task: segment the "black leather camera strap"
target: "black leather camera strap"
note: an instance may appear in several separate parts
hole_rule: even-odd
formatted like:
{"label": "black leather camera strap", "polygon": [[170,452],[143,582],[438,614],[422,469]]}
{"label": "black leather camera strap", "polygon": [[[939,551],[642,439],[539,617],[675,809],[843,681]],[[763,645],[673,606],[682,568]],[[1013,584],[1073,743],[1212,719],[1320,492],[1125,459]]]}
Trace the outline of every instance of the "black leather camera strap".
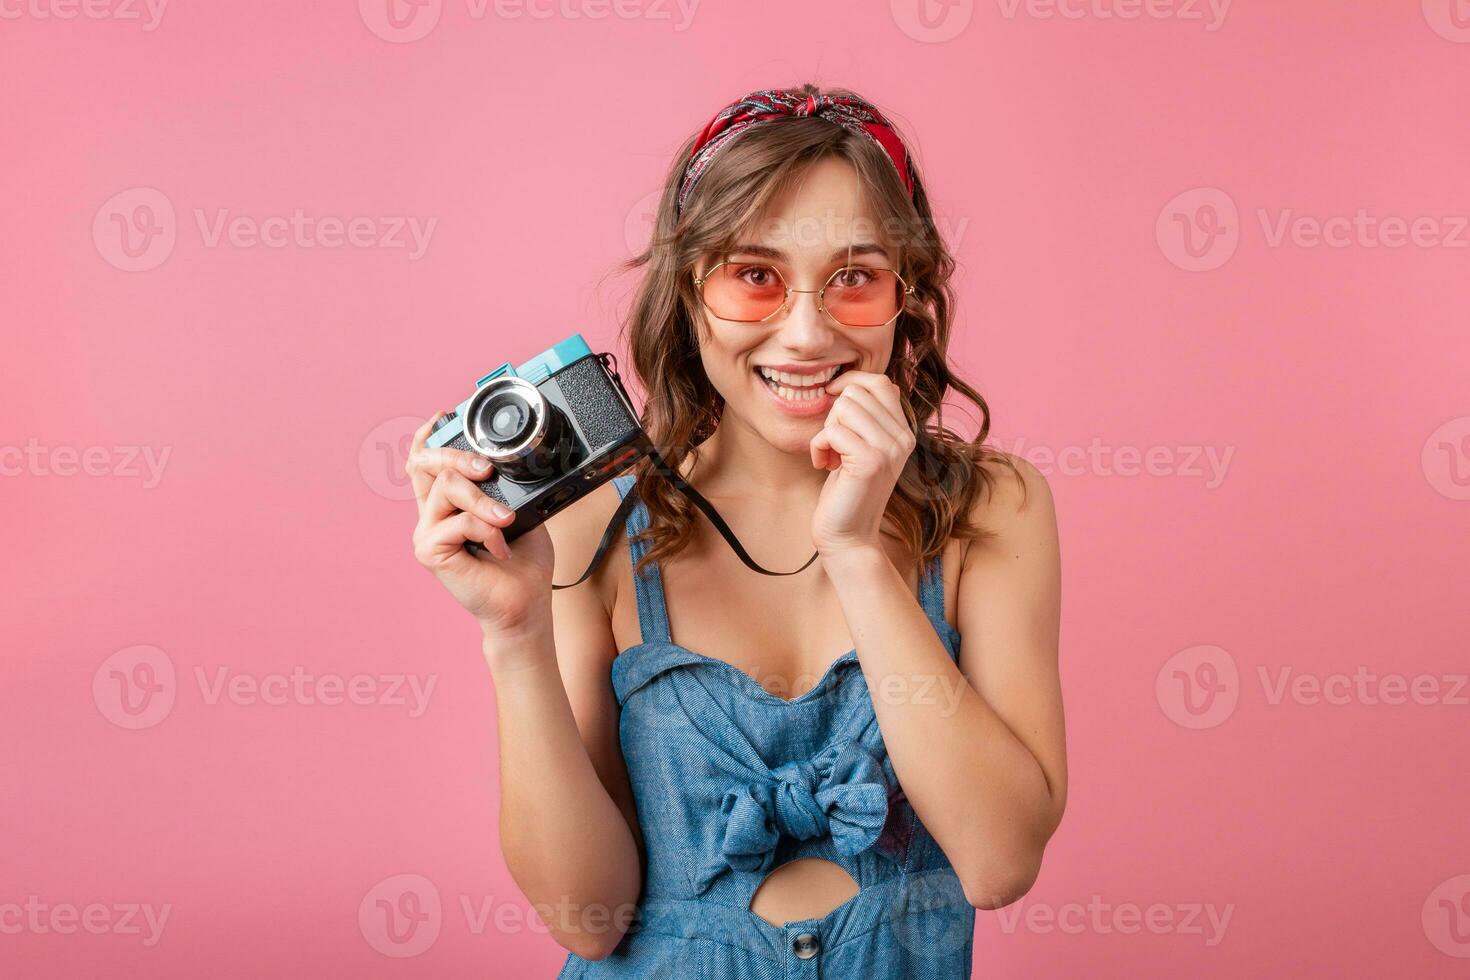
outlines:
{"label": "black leather camera strap", "polygon": [[[649,455],[663,470],[665,475],[680,492],[702,511],[744,564],[753,571],[766,575],[781,576],[798,574],[810,566],[820,555],[816,552],[798,569],[787,572],[775,572],[765,569],[753,560],[712,505],[654,450],[650,450]],[[621,500],[606,528],[588,567],[576,581],[568,584],[553,584],[553,589],[571,588],[586,580],[599,565],[615,537],[619,536],[629,513],[638,501],[638,487],[636,481]]]}

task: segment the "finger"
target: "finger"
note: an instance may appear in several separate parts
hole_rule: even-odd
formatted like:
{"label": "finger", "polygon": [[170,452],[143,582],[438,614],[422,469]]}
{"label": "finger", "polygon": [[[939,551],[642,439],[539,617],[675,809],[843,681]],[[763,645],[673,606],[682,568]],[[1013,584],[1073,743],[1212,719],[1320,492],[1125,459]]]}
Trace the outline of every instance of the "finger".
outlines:
{"label": "finger", "polygon": [[455,470],[443,470],[435,479],[425,503],[421,520],[432,523],[446,519],[458,511],[471,513],[483,520],[503,527],[514,520],[514,512],[504,505],[485,494],[470,480]]}
{"label": "finger", "polygon": [[422,447],[409,456],[409,471],[414,482],[416,495],[420,501],[424,501],[434,480],[442,471],[450,470],[459,472],[474,482],[482,482],[489,479],[494,473],[494,468],[488,459],[473,453],[444,447],[431,448]]}
{"label": "finger", "polygon": [[459,511],[469,512],[488,522],[503,526],[514,520],[514,514],[509,508],[482,492],[476,484],[455,470],[443,470],[436,478],[425,504],[422,520],[431,523],[445,519]]}
{"label": "finger", "polygon": [[[907,426],[901,390],[897,384],[885,374],[870,372],[845,372],[834,379],[839,382],[851,375],[853,379],[849,383],[836,386],[835,391],[840,395],[844,390],[859,390],[870,393],[903,424]],[[829,384],[828,391],[834,390],[834,386]]]}
{"label": "finger", "polygon": [[405,465],[405,469],[409,476],[414,490],[415,498],[421,505],[432,482],[433,473],[426,477],[420,476],[415,465],[416,455],[425,448],[427,439],[437,421],[447,413],[441,411],[436,413],[427,420],[414,432]]}
{"label": "finger", "polygon": [[457,540],[461,546],[466,542],[472,541],[481,544],[485,551],[497,559],[504,560],[511,558],[508,545],[501,529],[480,519],[474,515],[462,512],[439,526],[450,525],[450,540]]}
{"label": "finger", "polygon": [[470,513],[461,512],[434,525],[425,535],[427,564],[445,564],[460,560],[461,555],[470,560],[476,560],[463,549],[466,542],[477,542],[497,558],[508,558],[509,554],[501,530]]}
{"label": "finger", "polygon": [[829,393],[838,394],[852,386],[869,386],[886,379],[885,375],[873,372],[854,370],[847,370],[839,374],[824,386]]}
{"label": "finger", "polygon": [[881,451],[893,442],[892,438],[864,407],[849,399],[845,399],[834,405],[828,416],[828,423],[840,424],[856,434],[869,446],[875,450]]}
{"label": "finger", "polygon": [[426,447],[419,450],[414,459],[415,468],[426,470],[433,476],[446,469],[456,470],[472,480],[483,481],[493,473],[494,467],[489,459],[472,452],[445,447],[431,448]]}
{"label": "finger", "polygon": [[826,430],[828,434],[828,441],[832,447],[829,451],[829,470],[838,470],[849,463],[871,456],[876,458],[879,451],[874,448],[858,434],[841,422],[829,421]]}
{"label": "finger", "polygon": [[446,413],[442,411],[436,413],[424,422],[413,434],[410,447],[410,453],[424,447],[428,436],[432,432],[434,423]]}
{"label": "finger", "polygon": [[870,393],[858,388],[850,388],[835,402],[827,418],[839,420],[861,435],[876,448],[900,448],[905,441],[904,432],[893,421]]}
{"label": "finger", "polygon": [[[838,393],[852,389],[859,389],[870,393],[895,414],[900,419],[905,418],[902,403],[901,393],[897,384],[885,374],[870,372],[845,372],[834,379],[839,382],[851,375],[852,381],[836,387]],[[828,384],[828,391],[833,390],[834,385]]]}
{"label": "finger", "polygon": [[880,383],[855,385],[847,390],[849,396],[869,404],[876,406],[875,417],[886,424],[891,419],[896,436],[912,432],[905,412],[899,387],[885,376],[877,376],[881,379]]}
{"label": "finger", "polygon": [[852,385],[839,394],[839,401],[842,397],[862,403],[890,434],[896,447],[896,454],[908,459],[917,444],[917,435],[907,413],[899,386],[885,375],[866,374],[861,383]]}
{"label": "finger", "polygon": [[813,467],[821,469],[835,469],[838,464],[836,454],[831,452],[831,446],[825,427],[811,439],[809,446]]}

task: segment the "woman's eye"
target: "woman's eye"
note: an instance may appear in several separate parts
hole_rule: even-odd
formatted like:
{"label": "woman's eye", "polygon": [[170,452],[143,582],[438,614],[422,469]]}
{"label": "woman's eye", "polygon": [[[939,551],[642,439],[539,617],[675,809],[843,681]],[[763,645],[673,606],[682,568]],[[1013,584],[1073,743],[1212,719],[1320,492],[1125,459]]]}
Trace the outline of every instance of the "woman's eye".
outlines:
{"label": "woman's eye", "polygon": [[774,270],[764,266],[745,266],[737,273],[737,277],[753,286],[764,287],[773,285],[777,278]]}
{"label": "woman's eye", "polygon": [[859,268],[846,268],[839,271],[834,278],[834,283],[843,288],[859,288],[865,285],[874,278],[874,274],[867,270]]}

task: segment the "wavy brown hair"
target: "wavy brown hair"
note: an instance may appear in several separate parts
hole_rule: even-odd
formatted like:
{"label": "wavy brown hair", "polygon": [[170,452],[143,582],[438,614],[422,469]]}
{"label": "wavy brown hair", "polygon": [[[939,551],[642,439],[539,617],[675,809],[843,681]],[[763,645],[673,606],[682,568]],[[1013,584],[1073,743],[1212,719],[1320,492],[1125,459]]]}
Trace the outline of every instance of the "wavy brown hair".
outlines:
{"label": "wavy brown hair", "polygon": [[[697,464],[700,444],[716,429],[725,403],[702,369],[697,331],[704,326],[703,307],[693,284],[693,271],[699,259],[729,251],[775,197],[801,179],[815,162],[832,156],[847,161],[857,173],[881,242],[892,252],[903,279],[916,288],[895,323],[894,350],[885,374],[897,384],[917,443],[896,484],[884,516],[918,561],[932,560],[951,537],[982,538],[990,534],[968,518],[978,494],[989,491],[995,478],[982,464],[995,461],[1020,476],[1009,455],[984,445],[990,426],[989,408],[980,393],[951,372],[946,358],[956,300],[951,283],[955,262],[936,228],[922,178],[910,157],[913,196],[911,200],[889,159],[874,141],[819,116],[785,117],[750,127],[715,155],[679,213],[674,205],[695,138],[686,140],[666,174],[649,246],[613,271],[645,270],[620,334],[645,395],[642,426],[667,463],[683,474],[686,457]],[[692,542],[697,511],[654,460],[643,459],[635,467],[638,491],[648,507],[650,526],[638,535],[652,545],[637,567],[678,554]],[[941,403],[951,390],[975,405],[981,422],[972,441],[944,427]],[[792,90],[800,94],[862,98],[848,89],[822,89],[810,84]]]}

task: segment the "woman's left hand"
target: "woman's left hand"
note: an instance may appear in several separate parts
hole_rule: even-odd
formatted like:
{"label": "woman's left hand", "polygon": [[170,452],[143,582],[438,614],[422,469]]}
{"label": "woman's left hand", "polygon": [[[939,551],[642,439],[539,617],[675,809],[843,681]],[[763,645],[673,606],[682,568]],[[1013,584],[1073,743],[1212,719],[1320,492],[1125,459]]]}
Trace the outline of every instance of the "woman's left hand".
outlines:
{"label": "woman's left hand", "polygon": [[917,440],[905,417],[897,385],[883,374],[850,370],[839,375],[826,389],[838,393],[820,432],[809,442],[813,466],[831,471],[821,492],[812,525],[813,542],[824,559],[849,549],[881,547],[879,531],[891,494]]}

